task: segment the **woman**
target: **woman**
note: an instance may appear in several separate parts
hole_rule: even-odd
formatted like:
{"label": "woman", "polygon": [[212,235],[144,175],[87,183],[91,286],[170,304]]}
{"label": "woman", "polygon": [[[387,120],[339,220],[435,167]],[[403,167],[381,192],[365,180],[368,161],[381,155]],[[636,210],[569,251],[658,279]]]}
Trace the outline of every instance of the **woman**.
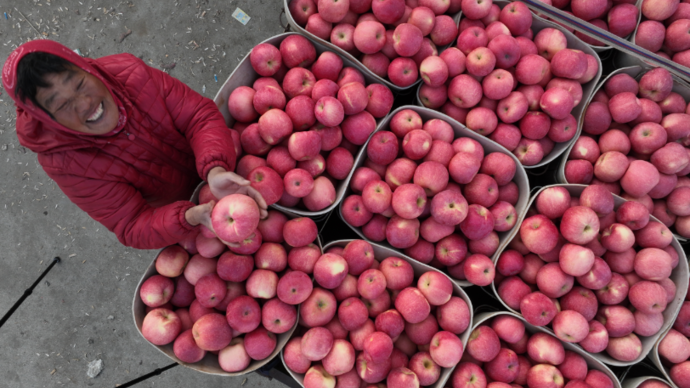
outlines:
{"label": "woman", "polygon": [[17,109],[16,131],[21,145],[35,152],[42,167],[72,201],[115,234],[124,245],[142,249],[161,248],[181,241],[200,224],[210,227],[210,211],[214,202],[196,206],[188,200],[200,180],[207,180],[215,197],[221,198],[234,192],[253,196],[265,216],[266,203],[246,180],[234,174],[236,153],[231,134],[215,104],[164,72],[152,68],[131,54],[118,54],[95,59],[83,58],[61,44],[48,40],[35,40],[22,45],[11,53],[4,65],[2,79],[5,90],[14,99]]}

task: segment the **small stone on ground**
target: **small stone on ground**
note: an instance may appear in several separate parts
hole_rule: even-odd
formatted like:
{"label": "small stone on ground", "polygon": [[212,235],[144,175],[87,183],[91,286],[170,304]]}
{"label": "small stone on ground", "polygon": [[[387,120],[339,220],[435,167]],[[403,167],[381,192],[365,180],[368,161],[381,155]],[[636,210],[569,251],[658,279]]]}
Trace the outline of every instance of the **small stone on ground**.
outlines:
{"label": "small stone on ground", "polygon": [[89,363],[87,373],[88,377],[93,378],[97,377],[102,371],[104,368],[103,362],[100,358]]}

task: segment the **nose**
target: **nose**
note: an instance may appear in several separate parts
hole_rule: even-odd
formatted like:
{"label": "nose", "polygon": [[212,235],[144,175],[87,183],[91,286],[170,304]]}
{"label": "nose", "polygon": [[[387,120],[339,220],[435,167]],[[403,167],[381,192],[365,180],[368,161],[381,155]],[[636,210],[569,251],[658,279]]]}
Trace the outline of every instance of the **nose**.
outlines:
{"label": "nose", "polygon": [[88,96],[83,94],[79,94],[81,95],[75,96],[74,105],[76,110],[79,115],[86,115],[91,113],[90,111],[92,103],[92,99]]}

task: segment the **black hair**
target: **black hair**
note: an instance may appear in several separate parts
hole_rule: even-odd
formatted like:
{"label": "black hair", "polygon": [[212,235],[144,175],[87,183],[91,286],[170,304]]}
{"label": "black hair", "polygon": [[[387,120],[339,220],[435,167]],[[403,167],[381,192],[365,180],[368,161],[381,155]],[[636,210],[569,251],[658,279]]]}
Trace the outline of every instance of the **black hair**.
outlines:
{"label": "black hair", "polygon": [[58,56],[52,54],[41,52],[35,52],[25,55],[19,62],[17,66],[17,86],[15,92],[23,103],[28,99],[35,105],[42,109],[52,116],[48,111],[37,102],[36,97],[38,87],[46,88],[52,85],[45,80],[45,76],[49,74],[61,73],[67,71],[73,71],[74,64]]}

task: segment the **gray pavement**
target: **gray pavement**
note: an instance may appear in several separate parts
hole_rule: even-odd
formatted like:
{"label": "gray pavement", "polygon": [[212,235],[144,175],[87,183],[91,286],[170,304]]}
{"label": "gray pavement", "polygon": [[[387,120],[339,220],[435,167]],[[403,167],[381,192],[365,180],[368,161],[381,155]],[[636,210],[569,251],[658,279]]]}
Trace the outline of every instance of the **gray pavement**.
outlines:
{"label": "gray pavement", "polygon": [[[11,100],[0,87],[0,257],[0,318],[6,312],[57,255],[62,258],[21,307],[0,330],[0,388],[75,387],[113,387],[172,363],[137,334],[131,314],[132,298],[137,282],[154,257],[154,252],[123,248],[113,235],[70,202],[39,166],[34,154],[19,145],[15,131],[15,110]],[[129,1],[81,0],[0,0],[0,58],[3,63],[11,51],[21,43],[38,38],[54,39],[93,58],[126,51],[140,57],[153,67],[163,69],[211,99],[235,67],[256,43],[282,32],[279,20],[282,0],[133,0]],[[208,376],[180,366],[135,386],[140,387],[240,387],[282,387],[280,383],[252,374],[236,378]],[[98,359],[103,360],[104,370],[95,378],[87,377],[88,363]],[[238,6],[252,18],[246,26],[234,19],[231,14]]]}

